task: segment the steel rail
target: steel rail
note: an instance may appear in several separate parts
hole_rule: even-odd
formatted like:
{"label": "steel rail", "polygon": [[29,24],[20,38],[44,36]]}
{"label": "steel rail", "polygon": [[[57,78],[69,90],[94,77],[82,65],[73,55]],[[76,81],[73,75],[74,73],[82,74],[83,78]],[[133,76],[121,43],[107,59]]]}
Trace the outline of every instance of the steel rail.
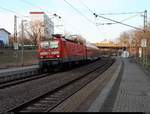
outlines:
{"label": "steel rail", "polygon": [[[52,75],[56,73],[58,73],[58,71],[53,71],[55,72],[40,74],[42,73],[38,73],[40,72],[30,75],[27,74],[31,74],[29,72],[21,73],[22,74],[19,73],[15,75],[14,74],[9,76],[1,77],[4,78],[9,78],[5,81],[0,82],[0,89],[2,89],[12,86],[20,84],[25,82],[30,81],[41,78]],[[77,66],[73,66],[73,67],[68,68],[70,69],[65,69],[62,71],[70,70],[77,67]],[[80,66],[78,65],[78,67],[80,67],[84,65],[86,64],[80,64]],[[23,74],[24,74],[24,76],[19,76]],[[85,63],[87,64],[91,63],[89,62],[90,63]],[[27,75],[25,75],[26,73]]]}
{"label": "steel rail", "polygon": [[[96,78],[102,73],[105,71],[113,64],[114,60],[110,59],[112,60],[105,60],[100,66],[89,72],[65,84],[64,85],[57,88],[44,94],[34,98],[26,102],[21,105],[14,108],[8,111],[9,112],[38,112],[48,112],[54,108],[62,102],[72,95],[76,92],[78,91],[83,87]],[[91,77],[91,76],[93,72],[94,76]],[[94,74],[95,73],[97,74]]]}
{"label": "steel rail", "polygon": [[8,87],[16,85],[27,82],[28,81],[30,81],[41,78],[52,75],[52,73],[46,73],[46,74],[32,75],[29,77],[24,77],[20,79],[15,79],[17,80],[10,81],[0,84],[0,89],[8,88]]}

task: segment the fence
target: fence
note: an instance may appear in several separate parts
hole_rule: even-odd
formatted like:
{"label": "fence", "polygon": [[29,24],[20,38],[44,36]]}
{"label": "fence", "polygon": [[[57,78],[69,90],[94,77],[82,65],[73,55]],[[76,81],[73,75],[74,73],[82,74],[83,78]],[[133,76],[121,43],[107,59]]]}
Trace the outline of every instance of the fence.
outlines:
{"label": "fence", "polygon": [[36,64],[38,63],[37,52],[37,51],[36,47],[33,48],[32,46],[32,48],[27,46],[26,48],[25,46],[23,52],[20,46],[18,50],[14,50],[13,47],[0,47],[0,68],[16,67],[22,66],[22,65],[24,66]]}

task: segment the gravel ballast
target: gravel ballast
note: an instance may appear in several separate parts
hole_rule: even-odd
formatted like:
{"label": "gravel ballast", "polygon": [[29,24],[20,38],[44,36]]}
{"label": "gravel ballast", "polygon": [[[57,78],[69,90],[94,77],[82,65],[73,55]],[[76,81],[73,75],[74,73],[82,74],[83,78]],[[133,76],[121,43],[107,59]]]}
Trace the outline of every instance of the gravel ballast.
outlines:
{"label": "gravel ballast", "polygon": [[101,61],[97,61],[95,62],[82,67],[75,69],[74,69],[70,71],[62,72],[52,75],[35,80],[27,82],[17,85],[8,88],[2,89],[0,89],[0,113],[2,112],[6,112],[11,109],[33,98],[43,94],[56,88],[62,85],[83,75],[91,71],[99,66],[103,62]]}

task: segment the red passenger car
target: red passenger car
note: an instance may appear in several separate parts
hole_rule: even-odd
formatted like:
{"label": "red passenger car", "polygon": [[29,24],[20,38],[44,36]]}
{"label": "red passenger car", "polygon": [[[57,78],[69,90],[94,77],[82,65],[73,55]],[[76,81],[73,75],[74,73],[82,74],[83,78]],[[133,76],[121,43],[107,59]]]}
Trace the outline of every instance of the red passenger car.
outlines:
{"label": "red passenger car", "polygon": [[95,46],[95,45],[90,43],[86,43],[87,55],[87,60],[94,60],[99,58],[100,56],[100,52],[99,48]]}

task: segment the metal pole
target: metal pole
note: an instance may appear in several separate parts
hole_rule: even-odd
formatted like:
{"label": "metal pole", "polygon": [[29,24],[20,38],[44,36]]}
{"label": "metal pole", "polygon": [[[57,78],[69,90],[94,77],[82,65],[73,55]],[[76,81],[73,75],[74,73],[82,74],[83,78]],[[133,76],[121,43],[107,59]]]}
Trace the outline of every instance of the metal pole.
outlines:
{"label": "metal pole", "polygon": [[147,47],[145,47],[145,65],[147,68]]}
{"label": "metal pole", "polygon": [[17,16],[15,14],[14,19],[14,43],[17,43]]}
{"label": "metal pole", "polygon": [[15,14],[14,19],[14,39],[13,43],[14,45],[13,44],[15,51],[16,49],[15,53],[16,57],[16,63],[18,67],[18,48],[17,50],[18,46],[17,35],[17,16]]}
{"label": "metal pole", "polygon": [[23,68],[24,60],[24,40],[23,42],[24,36],[24,21],[26,20],[22,20],[21,24],[22,26],[22,44],[21,57],[21,65]]}
{"label": "metal pole", "polygon": [[142,46],[142,63],[144,67],[144,50]]}
{"label": "metal pole", "polygon": [[[147,10],[145,10],[144,13],[144,37],[146,37],[147,27]],[[147,43],[145,49],[145,53],[144,56],[145,54],[144,58],[146,68],[147,66]],[[147,42],[147,37],[146,39],[146,44]]]}

